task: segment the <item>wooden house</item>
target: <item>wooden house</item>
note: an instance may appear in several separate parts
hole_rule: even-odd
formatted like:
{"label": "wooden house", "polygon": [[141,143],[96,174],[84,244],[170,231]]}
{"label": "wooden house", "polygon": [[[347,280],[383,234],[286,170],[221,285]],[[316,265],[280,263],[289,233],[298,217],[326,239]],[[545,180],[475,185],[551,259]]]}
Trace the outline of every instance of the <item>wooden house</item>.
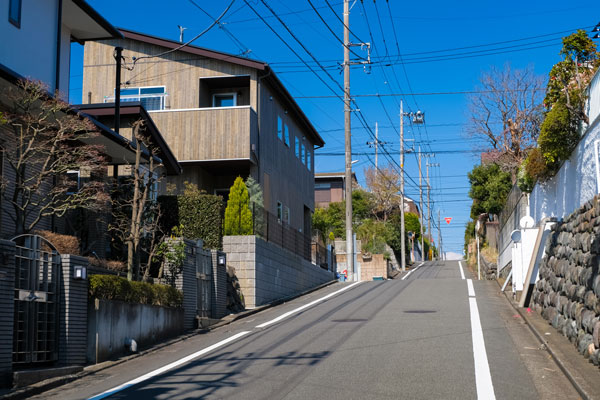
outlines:
{"label": "wooden house", "polygon": [[185,180],[208,192],[226,197],[236,176],[246,177],[251,176],[259,182],[263,190],[265,210],[277,215],[278,219],[299,231],[310,232],[311,213],[314,208],[314,149],[324,145],[324,141],[267,63],[190,45],[182,46],[178,42],[121,29],[123,39],[99,40],[86,44],[84,56],[83,103],[113,102],[115,98],[115,62],[113,55],[116,46],[122,47],[126,67],[122,69],[121,102],[140,101],[148,112],[183,168],[182,175],[168,179],[181,191]]}

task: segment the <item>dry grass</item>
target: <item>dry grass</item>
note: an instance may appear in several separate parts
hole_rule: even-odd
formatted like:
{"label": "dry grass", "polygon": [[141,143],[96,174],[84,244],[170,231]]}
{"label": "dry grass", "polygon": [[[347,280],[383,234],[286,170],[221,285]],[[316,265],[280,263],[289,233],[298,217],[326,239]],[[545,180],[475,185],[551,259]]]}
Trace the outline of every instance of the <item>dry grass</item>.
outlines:
{"label": "dry grass", "polygon": [[74,236],[55,233],[50,231],[44,230],[40,230],[33,233],[43,237],[49,241],[57,250],[61,254],[65,254],[80,255],[80,242],[78,238]]}
{"label": "dry grass", "polygon": [[92,266],[98,267],[119,272],[126,272],[126,264],[122,261],[111,260],[99,259],[95,257],[88,257],[89,264]]}

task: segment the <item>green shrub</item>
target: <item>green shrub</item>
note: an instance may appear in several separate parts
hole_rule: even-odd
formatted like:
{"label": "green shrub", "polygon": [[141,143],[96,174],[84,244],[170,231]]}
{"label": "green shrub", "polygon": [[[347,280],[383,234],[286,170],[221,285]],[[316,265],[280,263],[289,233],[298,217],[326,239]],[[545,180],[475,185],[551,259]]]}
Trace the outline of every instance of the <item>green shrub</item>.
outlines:
{"label": "green shrub", "polygon": [[230,190],[229,198],[227,202],[227,206],[225,210],[224,229],[224,235],[251,235],[253,231],[253,226],[252,215],[249,206],[249,195],[248,190],[242,178],[238,176],[235,180]]}
{"label": "green shrub", "polygon": [[575,148],[579,140],[579,136],[575,122],[576,120],[571,114],[564,102],[558,101],[547,114],[542,124],[538,142],[543,159],[550,172],[556,172],[560,166],[561,162],[568,159]]}
{"label": "green shrub", "polygon": [[221,196],[207,194],[199,189],[194,185],[186,182],[185,186],[184,194],[179,196],[161,196],[157,199],[161,205],[162,214],[161,219],[160,226],[166,233],[170,233],[173,227],[182,226],[183,236],[190,239],[203,239],[205,248],[216,249],[222,249],[222,222],[223,200]]}
{"label": "green shrub", "polygon": [[147,282],[129,281],[125,278],[113,275],[92,275],[89,279],[89,297],[107,300],[117,300],[132,303],[136,303],[152,305],[159,305],[171,307],[181,307],[183,302],[183,296],[180,291],[168,285],[152,284]]}

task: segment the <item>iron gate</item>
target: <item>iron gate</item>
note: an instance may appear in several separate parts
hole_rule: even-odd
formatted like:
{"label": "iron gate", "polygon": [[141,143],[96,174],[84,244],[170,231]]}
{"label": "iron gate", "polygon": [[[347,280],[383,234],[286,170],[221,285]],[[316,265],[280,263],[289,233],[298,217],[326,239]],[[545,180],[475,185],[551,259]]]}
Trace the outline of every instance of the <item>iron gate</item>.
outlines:
{"label": "iron gate", "polygon": [[13,364],[18,365],[35,364],[52,362],[58,360],[58,338],[59,284],[61,263],[59,254],[55,247],[45,239],[37,235],[19,235],[12,240],[16,243],[15,270],[14,308],[13,355]]}
{"label": "iron gate", "polygon": [[196,266],[197,288],[197,315],[200,317],[211,317],[211,299],[212,281],[211,277],[212,273],[212,256],[210,250],[199,250],[196,256]]}

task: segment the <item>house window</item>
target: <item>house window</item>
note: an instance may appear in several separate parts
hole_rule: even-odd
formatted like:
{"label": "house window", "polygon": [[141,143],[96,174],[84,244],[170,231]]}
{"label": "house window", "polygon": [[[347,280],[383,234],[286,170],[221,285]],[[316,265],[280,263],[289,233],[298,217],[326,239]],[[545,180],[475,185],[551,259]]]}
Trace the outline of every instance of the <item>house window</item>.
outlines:
{"label": "house window", "polygon": [[16,26],[18,28],[20,28],[21,20],[21,14],[22,0],[9,0],[9,22]]}
{"label": "house window", "polygon": [[277,137],[281,140],[283,141],[283,125],[282,120],[280,116],[277,116]]}
{"label": "house window", "polygon": [[221,93],[217,94],[213,94],[213,107],[232,107],[237,105],[237,93]]}
{"label": "house window", "polygon": [[316,191],[317,190],[329,190],[331,187],[331,183],[315,183],[314,187]]}
{"label": "house window", "polygon": [[288,226],[290,223],[290,212],[289,207],[285,206],[284,209],[283,220]]}
{"label": "house window", "polygon": [[[302,143],[301,146],[301,152],[300,157],[303,164],[306,165],[306,147],[304,143]],[[303,139],[304,141],[304,138]]]}
{"label": "house window", "polygon": [[[149,111],[165,109],[165,100],[166,94],[164,86],[158,86],[154,87],[132,87],[121,89],[120,94],[121,98],[121,102],[129,102],[140,101],[144,108]],[[107,97],[104,99],[104,103],[114,101],[114,98]]]}
{"label": "house window", "polygon": [[277,202],[277,218],[279,223],[281,223],[283,214],[283,206],[281,202]]}
{"label": "house window", "polygon": [[300,141],[299,137],[295,137],[295,153],[297,158],[300,158],[301,156],[301,148]]}
{"label": "house window", "polygon": [[290,136],[289,127],[285,124],[283,124],[284,136],[284,142],[286,146],[290,147]]}
{"label": "house window", "polygon": [[75,194],[79,191],[80,187],[80,171],[78,170],[69,170],[71,171],[67,171],[66,176],[67,186],[68,184],[67,194],[70,195]]}
{"label": "house window", "polygon": [[307,148],[306,155],[306,164],[309,171],[312,169],[312,152],[310,148]]}

